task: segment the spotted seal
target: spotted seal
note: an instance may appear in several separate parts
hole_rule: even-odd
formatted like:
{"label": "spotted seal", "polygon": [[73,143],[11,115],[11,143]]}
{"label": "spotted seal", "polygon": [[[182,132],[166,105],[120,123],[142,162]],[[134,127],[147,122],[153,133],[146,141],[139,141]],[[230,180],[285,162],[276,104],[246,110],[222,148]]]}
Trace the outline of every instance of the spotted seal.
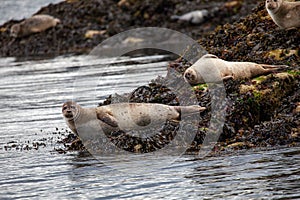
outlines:
{"label": "spotted seal", "polygon": [[266,0],[265,5],[268,12],[275,24],[279,26],[281,29],[285,29],[296,28],[300,27],[300,1],[296,2],[290,2],[283,0]]}
{"label": "spotted seal", "polygon": [[212,54],[208,54],[203,56],[193,65],[186,70],[184,74],[184,77],[187,82],[193,85],[195,84],[199,84],[207,82],[219,82],[225,79],[231,78],[236,79],[248,79],[262,75],[267,74],[289,67],[285,65],[275,65],[259,64],[252,62],[231,62],[223,60]]}
{"label": "spotted seal", "polygon": [[180,120],[183,115],[190,115],[199,113],[207,108],[196,105],[186,106],[170,106],[161,104],[143,103],[120,103],[91,108],[84,108],[75,102],[69,101],[64,103],[62,107],[62,113],[64,117],[69,128],[78,136],[78,129],[84,130],[82,128],[88,129],[95,130],[99,132],[101,130],[105,133],[109,133],[120,130],[124,131],[137,130],[147,126],[150,124],[164,124],[168,120]]}
{"label": "spotted seal", "polygon": [[22,37],[27,36],[31,34],[41,32],[46,30],[52,27],[55,27],[59,22],[60,24],[60,20],[49,15],[41,14],[39,15],[35,15],[17,24],[14,24],[11,28],[11,36],[16,38],[19,37],[19,38]]}
{"label": "spotted seal", "polygon": [[176,15],[171,16],[171,19],[174,20],[185,21],[189,22],[193,24],[199,24],[205,21],[205,20],[209,15],[209,11],[205,9],[201,10],[198,10],[187,13],[180,16]]}

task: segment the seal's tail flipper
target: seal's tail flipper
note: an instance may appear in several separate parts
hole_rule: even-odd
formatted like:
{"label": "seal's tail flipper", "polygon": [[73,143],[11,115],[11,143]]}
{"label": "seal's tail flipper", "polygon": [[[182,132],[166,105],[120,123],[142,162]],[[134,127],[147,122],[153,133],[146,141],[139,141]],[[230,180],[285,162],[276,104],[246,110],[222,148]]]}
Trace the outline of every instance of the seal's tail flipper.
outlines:
{"label": "seal's tail flipper", "polygon": [[274,72],[288,69],[290,67],[286,65],[268,65],[264,64],[262,65],[261,65],[264,69]]}
{"label": "seal's tail flipper", "polygon": [[175,106],[175,109],[179,112],[181,117],[184,116],[189,116],[194,114],[198,114],[203,111],[207,109],[204,107],[203,107],[196,105],[192,105],[190,106]]}
{"label": "seal's tail flipper", "polygon": [[179,20],[181,16],[175,15],[173,15],[170,17],[172,21],[173,20],[176,21],[174,20]]}

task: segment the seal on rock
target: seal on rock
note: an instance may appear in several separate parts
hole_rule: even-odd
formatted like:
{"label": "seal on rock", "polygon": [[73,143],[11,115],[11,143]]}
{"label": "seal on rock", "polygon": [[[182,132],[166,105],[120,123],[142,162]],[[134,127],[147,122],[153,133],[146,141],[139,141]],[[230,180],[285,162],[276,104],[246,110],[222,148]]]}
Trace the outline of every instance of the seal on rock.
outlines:
{"label": "seal on rock", "polygon": [[205,20],[209,15],[209,11],[205,9],[201,10],[198,10],[187,13],[180,16],[176,15],[171,16],[171,19],[174,20],[186,21],[191,23],[194,24],[199,24],[205,21]]}
{"label": "seal on rock", "polygon": [[220,8],[216,7],[210,10],[205,9],[192,11],[187,13],[180,16],[176,15],[171,16],[171,19],[174,20],[184,21],[188,22],[192,24],[199,24],[203,23],[203,22],[211,17],[215,16],[214,15],[219,9]]}
{"label": "seal on rock", "polygon": [[[91,108],[84,108],[75,102],[69,101],[62,105],[62,113],[69,128],[78,136],[78,130],[83,130],[85,131],[90,130],[98,132],[102,130],[104,133],[108,134],[114,131],[122,130],[123,131],[137,130],[152,124],[164,124],[168,120],[180,120],[183,115],[189,115],[196,114],[206,109],[206,108],[197,105],[185,106],[170,106],[161,104],[141,103],[120,103]],[[95,132],[90,134],[96,134]]]}
{"label": "seal on rock", "polygon": [[216,7],[210,10],[205,9],[192,11],[187,13],[180,16],[176,15],[171,16],[171,19],[174,20],[184,21],[188,22],[192,24],[199,24],[203,23],[203,22],[211,17],[213,17],[218,10],[219,12],[219,9],[220,8]]}
{"label": "seal on rock", "polygon": [[49,15],[39,14],[41,15],[35,15],[17,24],[14,24],[11,28],[11,36],[16,38],[17,37],[22,37],[27,36],[31,34],[41,32],[46,30],[52,27],[55,27],[59,22],[60,24],[60,20]]}
{"label": "seal on rock", "polygon": [[268,12],[275,24],[279,26],[281,29],[285,29],[296,28],[300,27],[300,2],[290,2],[283,0],[266,0],[265,5]]}
{"label": "seal on rock", "polygon": [[208,54],[203,56],[194,64],[185,71],[184,76],[185,80],[192,85],[205,83],[206,82],[210,83],[215,82],[220,82],[227,79],[231,78],[236,79],[248,79],[278,71],[279,70],[289,67],[285,65],[275,65],[259,64],[252,62],[231,62],[223,60],[212,54]]}

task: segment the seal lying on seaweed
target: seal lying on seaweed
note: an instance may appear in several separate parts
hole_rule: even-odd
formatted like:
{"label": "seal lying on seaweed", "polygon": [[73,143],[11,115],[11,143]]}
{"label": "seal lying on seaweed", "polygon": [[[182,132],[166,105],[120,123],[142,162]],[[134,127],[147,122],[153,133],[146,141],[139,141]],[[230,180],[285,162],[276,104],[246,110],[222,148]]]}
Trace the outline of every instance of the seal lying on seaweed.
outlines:
{"label": "seal lying on seaweed", "polygon": [[185,106],[170,106],[161,104],[143,103],[120,103],[91,108],[84,108],[72,101],[68,101],[62,105],[62,113],[70,129],[78,136],[78,129],[86,131],[94,135],[102,131],[106,134],[119,130],[126,131],[142,129],[149,125],[156,124],[164,124],[168,120],[180,120],[182,116],[196,114],[206,109],[206,108],[197,105]]}
{"label": "seal lying on seaweed", "polygon": [[227,79],[231,78],[236,79],[248,79],[262,75],[271,73],[289,67],[285,65],[275,65],[259,64],[252,62],[231,62],[223,60],[212,54],[208,54],[203,56],[194,64],[185,71],[184,77],[187,82],[191,84],[199,84],[207,82],[220,82]]}
{"label": "seal lying on seaweed", "polygon": [[60,20],[49,15],[44,15],[40,14],[42,15],[35,15],[21,22],[22,23],[14,24],[11,28],[11,36],[14,37],[22,37],[35,33],[41,32],[46,30],[52,27],[55,27],[59,22],[60,24]]}

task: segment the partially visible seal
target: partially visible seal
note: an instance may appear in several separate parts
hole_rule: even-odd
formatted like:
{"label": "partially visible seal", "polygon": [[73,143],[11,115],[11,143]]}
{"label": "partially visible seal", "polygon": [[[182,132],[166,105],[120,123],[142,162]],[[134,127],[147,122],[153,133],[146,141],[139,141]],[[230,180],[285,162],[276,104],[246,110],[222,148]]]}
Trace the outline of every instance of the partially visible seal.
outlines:
{"label": "partially visible seal", "polygon": [[208,19],[214,16],[217,11],[219,11],[219,9],[220,8],[216,7],[209,10],[205,9],[192,11],[188,13],[184,14],[180,16],[176,15],[171,16],[171,19],[174,20],[184,21],[188,22],[192,24],[200,24],[204,22]]}
{"label": "partially visible seal", "polygon": [[212,54],[208,54],[203,56],[193,65],[186,70],[184,74],[184,77],[187,82],[193,85],[196,84],[201,84],[207,82],[220,82],[226,79],[232,78],[235,79],[248,79],[262,75],[267,74],[281,70],[289,67],[285,65],[275,65],[259,64],[251,62],[231,62],[223,60]]}
{"label": "partially visible seal", "polygon": [[35,33],[41,32],[46,30],[52,27],[55,27],[59,22],[60,24],[60,20],[49,15],[44,15],[40,14],[42,15],[36,15],[24,20],[20,23],[16,24],[11,27],[11,36],[14,37],[22,37]]}
{"label": "partially visible seal", "polygon": [[180,16],[176,15],[171,16],[171,19],[174,20],[186,21],[191,23],[194,24],[198,24],[202,23],[207,19],[209,15],[209,11],[205,9],[201,10],[198,10],[187,13]]}
{"label": "partially visible seal", "polygon": [[78,130],[89,131],[90,133],[95,135],[101,131],[108,134],[114,131],[122,130],[123,131],[137,130],[152,124],[164,124],[168,120],[180,120],[183,115],[189,115],[196,114],[206,109],[206,108],[197,105],[185,106],[170,106],[161,104],[141,103],[119,103],[93,108],[84,108],[72,101],[68,101],[62,105],[62,113],[69,128],[78,136]]}
{"label": "partially visible seal", "polygon": [[275,24],[279,26],[281,29],[285,29],[296,28],[300,27],[300,2],[290,2],[282,0],[266,0],[266,1],[265,5],[268,12]]}

